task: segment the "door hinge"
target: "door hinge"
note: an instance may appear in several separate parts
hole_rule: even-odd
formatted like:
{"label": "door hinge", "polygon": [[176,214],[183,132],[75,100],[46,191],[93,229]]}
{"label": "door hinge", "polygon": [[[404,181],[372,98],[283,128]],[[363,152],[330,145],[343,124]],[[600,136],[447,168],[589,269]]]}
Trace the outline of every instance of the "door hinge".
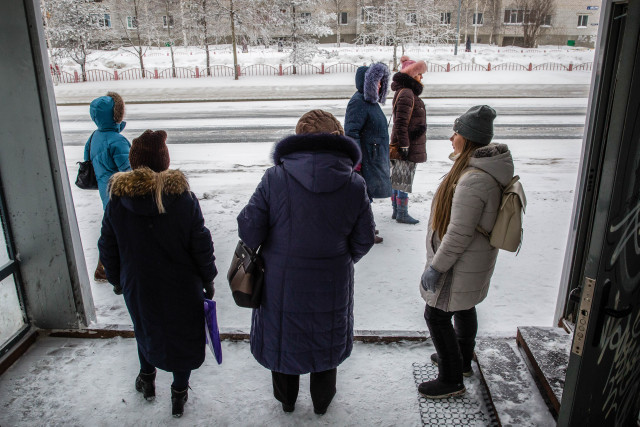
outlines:
{"label": "door hinge", "polygon": [[572,349],[572,353],[581,356],[583,351],[592,304],[595,286],[595,280],[587,277],[585,277],[585,282],[583,287],[578,316],[575,327],[573,344]]}

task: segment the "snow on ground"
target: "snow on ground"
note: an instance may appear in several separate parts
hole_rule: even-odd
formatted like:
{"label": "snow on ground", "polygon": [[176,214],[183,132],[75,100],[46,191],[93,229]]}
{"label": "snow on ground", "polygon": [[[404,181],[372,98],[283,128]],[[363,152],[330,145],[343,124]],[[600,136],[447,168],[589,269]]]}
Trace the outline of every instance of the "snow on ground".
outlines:
{"label": "snow on ground", "polygon": [[[0,377],[0,424],[8,426],[60,425],[138,426],[142,425],[229,426],[298,426],[302,425],[421,426],[417,391],[413,376],[412,363],[427,363],[429,356],[434,350],[430,343],[369,344],[355,343],[352,355],[338,368],[337,393],[326,414],[322,416],[314,415],[309,392],[309,375],[301,375],[300,390],[294,413],[286,414],[272,395],[271,374],[253,359],[247,342],[222,342],[223,364],[218,366],[209,352],[202,367],[192,373],[188,400],[183,418],[177,420],[171,417],[170,394],[171,374],[159,370],[156,382],[156,399],[152,402],[146,402],[133,386],[138,370],[135,339],[78,339],[42,338],[37,341],[19,361]],[[464,379],[469,394],[482,402],[479,374],[474,364],[474,377]],[[543,411],[550,418],[541,400],[531,405],[532,411]]]}
{"label": "snow on ground", "polygon": [[[428,62],[444,65],[449,63],[453,66],[460,64],[479,64],[485,66],[489,63],[493,64],[514,63],[525,65],[552,62],[564,64],[579,64],[593,61],[594,49],[560,46],[541,46],[537,49],[524,49],[517,47],[501,47],[493,45],[474,44],[471,52],[464,52],[464,46],[459,47],[457,56],[453,54],[453,46],[428,46],[408,45],[404,53],[415,59],[422,59]],[[318,53],[310,63],[317,65],[323,63],[327,65],[339,63],[362,64],[379,61],[390,63],[393,59],[393,46],[359,46],[342,43],[340,49],[334,44],[320,44]],[[120,70],[139,67],[138,57],[132,53],[133,49],[120,48],[112,51],[95,51],[88,56],[87,69]],[[238,62],[242,67],[258,64],[266,64],[274,66],[289,64],[290,49],[285,48],[283,52],[278,52],[276,47],[251,46],[248,53],[244,53],[238,48]],[[206,64],[206,55],[203,48],[189,46],[174,48],[175,66],[204,69]],[[144,58],[145,68],[149,70],[171,68],[170,51],[168,47],[152,47],[147,50]],[[210,65],[234,65],[231,45],[210,46]],[[64,71],[80,70],[79,66],[69,59],[58,62]],[[400,47],[397,52],[398,60],[402,53]]]}
{"label": "snow on ground", "polygon": [[[524,223],[524,244],[518,256],[501,250],[488,298],[478,306],[480,334],[497,333],[515,334],[516,327],[522,325],[552,325],[572,207],[581,140],[519,140],[501,141],[498,134],[496,141],[509,144],[515,160],[516,173],[520,175],[528,198],[528,205]],[[449,140],[428,141],[428,162],[418,166],[413,193],[410,197],[410,213],[422,221],[416,226],[395,223],[390,217],[391,209],[389,200],[375,200],[373,204],[374,215],[384,243],[373,247],[370,253],[356,265],[355,309],[355,326],[357,330],[408,331],[425,331],[426,327],[423,317],[424,303],[420,296],[418,288],[426,257],[425,240],[430,203],[440,179],[452,165],[447,157],[452,148]],[[250,328],[250,310],[235,307],[225,276],[238,238],[236,217],[249,199],[266,168],[271,166],[269,155],[273,143],[190,144],[169,145],[173,168],[180,168],[188,177],[192,189],[200,200],[207,225],[212,232],[219,274],[216,280],[220,327],[246,331]],[[75,205],[90,277],[97,262],[97,247],[102,210],[97,192],[81,190],[72,185]],[[122,297],[113,294],[110,285],[91,283],[100,324],[131,324]],[[66,146],[65,152],[69,175],[73,178],[83,151],[81,146]]]}

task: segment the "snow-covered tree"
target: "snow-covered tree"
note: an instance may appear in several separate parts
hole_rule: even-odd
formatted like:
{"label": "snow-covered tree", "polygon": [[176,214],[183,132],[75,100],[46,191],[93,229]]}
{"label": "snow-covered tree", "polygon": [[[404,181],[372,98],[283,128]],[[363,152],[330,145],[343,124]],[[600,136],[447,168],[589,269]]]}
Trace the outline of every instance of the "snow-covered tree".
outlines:
{"label": "snow-covered tree", "polygon": [[162,14],[162,25],[164,30],[160,38],[164,43],[164,45],[169,47],[172,67],[172,77],[176,77],[176,70],[174,54],[174,45],[180,33],[174,27],[176,24],[176,17],[180,15],[179,0],[155,0],[156,7]]}
{"label": "snow-covered tree", "polygon": [[274,30],[286,38],[290,44],[292,49],[289,59],[294,65],[294,75],[296,71],[295,64],[304,64],[310,62],[317,50],[316,45],[317,41],[316,37],[321,37],[333,34],[330,25],[336,18],[335,13],[327,13],[321,9],[325,2],[318,0],[276,0],[271,2],[275,9],[272,15],[272,21]]}
{"label": "snow-covered tree", "polygon": [[41,4],[46,21],[46,28],[47,38],[60,56],[69,58],[81,67],[82,80],[86,82],[86,69],[87,59],[94,48],[106,46],[102,32],[111,27],[110,14],[105,13],[106,11],[99,3],[85,2],[74,0],[47,0]]}
{"label": "snow-covered tree", "polygon": [[344,10],[347,4],[347,0],[328,0],[329,10],[336,15],[334,22],[336,38],[337,47],[340,47],[341,39],[341,14]]}
{"label": "snow-covered tree", "polygon": [[362,9],[362,29],[356,41],[363,44],[370,43],[394,47],[393,56],[393,68],[397,70],[398,60],[398,46],[404,51],[404,46],[408,43],[421,43],[436,44],[449,42],[455,35],[455,31],[449,26],[441,24],[441,15],[436,10],[432,2],[421,2],[414,0],[387,0],[383,2],[376,1],[364,2]]}
{"label": "snow-covered tree", "polygon": [[142,73],[144,76],[144,56],[152,39],[155,38],[155,33],[157,29],[157,17],[150,13],[151,0],[116,0],[116,6],[118,10],[118,25],[122,28],[125,42],[128,46],[124,46],[122,49],[136,55],[138,58]]}

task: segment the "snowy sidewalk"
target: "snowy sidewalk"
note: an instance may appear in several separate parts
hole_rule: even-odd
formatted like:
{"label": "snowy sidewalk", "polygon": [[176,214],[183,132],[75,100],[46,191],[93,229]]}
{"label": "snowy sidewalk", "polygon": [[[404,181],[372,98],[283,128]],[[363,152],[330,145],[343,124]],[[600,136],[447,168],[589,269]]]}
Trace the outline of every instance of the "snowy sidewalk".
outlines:
{"label": "snowy sidewalk", "polygon": [[[414,381],[412,363],[426,362],[433,349],[430,343],[370,344],[355,343],[352,355],[339,367],[337,393],[325,416],[314,415],[309,392],[309,375],[301,377],[300,391],[295,413],[285,414],[272,394],[270,373],[253,359],[247,342],[223,342],[223,364],[218,366],[208,350],[204,365],[192,373],[188,400],[183,418],[177,421],[170,416],[170,392],[171,374],[159,370],[156,382],[157,399],[147,403],[134,388],[134,380],[139,368],[135,340],[119,338],[105,339],[81,339],[44,337],[40,339],[7,371],[0,378],[0,426],[61,425],[174,425],[231,425],[235,426],[258,425],[294,426],[299,425],[389,425],[413,426],[421,425],[417,389]],[[470,394],[481,394],[480,380],[477,373],[473,378],[465,379]]]}
{"label": "snowy sidewalk", "polygon": [[[141,80],[58,84],[55,88],[56,101],[58,105],[70,105],[87,104],[96,97],[103,95],[108,91],[115,91],[121,94],[127,103],[147,103],[227,101],[305,100],[318,99],[349,99],[355,91],[354,73],[324,74],[323,75],[242,77],[237,81],[227,77],[220,78]],[[493,72],[461,72],[425,74],[423,98],[554,98],[588,98],[591,72],[543,71],[530,72],[522,71],[497,71]]]}

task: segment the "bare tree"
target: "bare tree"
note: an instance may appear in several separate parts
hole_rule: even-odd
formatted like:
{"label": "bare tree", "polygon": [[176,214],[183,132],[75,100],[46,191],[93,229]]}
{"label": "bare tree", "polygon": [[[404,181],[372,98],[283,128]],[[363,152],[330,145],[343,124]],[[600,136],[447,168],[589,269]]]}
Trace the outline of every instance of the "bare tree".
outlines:
{"label": "bare tree", "polygon": [[124,40],[128,45],[121,48],[137,56],[143,77],[145,72],[144,61],[144,57],[148,47],[149,40],[153,38],[153,34],[156,30],[157,26],[156,18],[149,12],[150,0],[117,0],[116,5],[119,11],[118,16],[118,21],[124,35]]}
{"label": "bare tree", "polygon": [[522,13],[522,26],[524,42],[524,47],[532,48],[537,46],[539,37],[546,27],[550,26],[552,17],[555,13],[555,0],[514,0],[518,10],[518,14]]}
{"label": "bare tree", "polygon": [[164,14],[162,17],[162,25],[165,30],[164,34],[165,46],[169,47],[172,67],[172,77],[176,78],[176,69],[174,53],[174,46],[175,44],[177,31],[174,30],[176,11],[177,13],[177,7],[176,0],[156,0],[160,9]]}

